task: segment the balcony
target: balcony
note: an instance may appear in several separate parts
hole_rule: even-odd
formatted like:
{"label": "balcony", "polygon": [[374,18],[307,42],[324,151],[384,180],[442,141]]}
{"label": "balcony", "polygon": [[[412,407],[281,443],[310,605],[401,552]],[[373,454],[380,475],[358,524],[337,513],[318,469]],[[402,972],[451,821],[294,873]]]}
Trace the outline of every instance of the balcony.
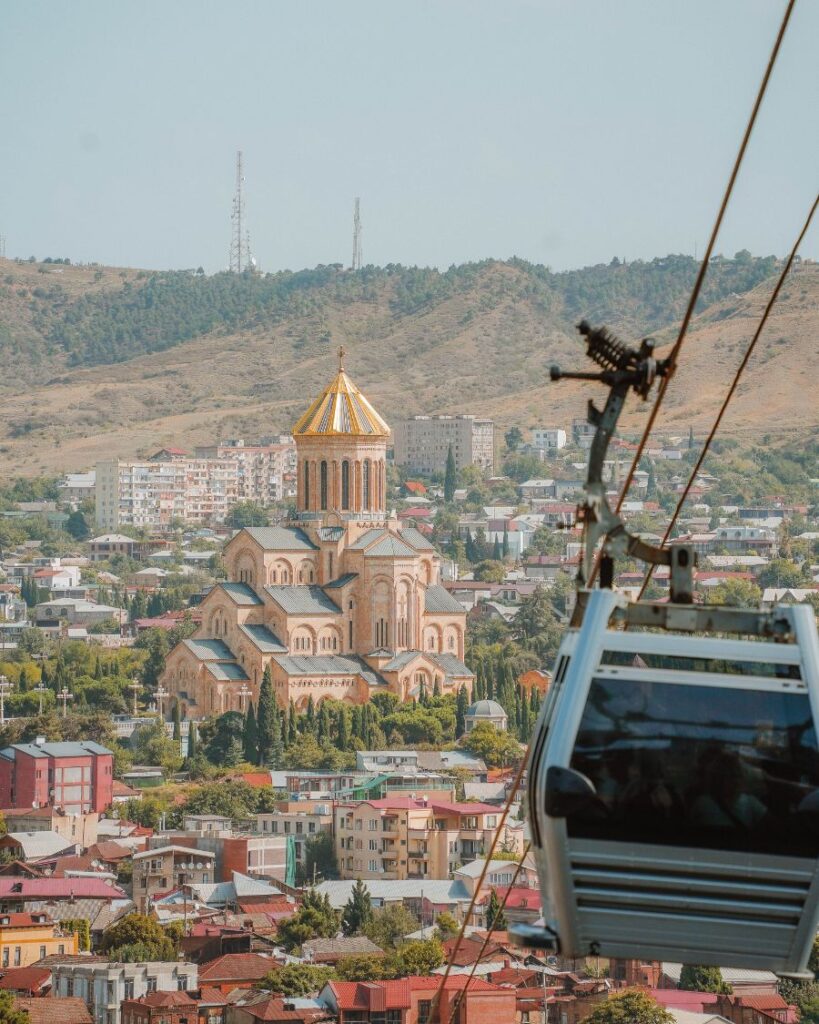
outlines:
{"label": "balcony", "polygon": [[386,860],[397,860],[399,852],[397,848],[384,848],[381,852],[382,858]]}

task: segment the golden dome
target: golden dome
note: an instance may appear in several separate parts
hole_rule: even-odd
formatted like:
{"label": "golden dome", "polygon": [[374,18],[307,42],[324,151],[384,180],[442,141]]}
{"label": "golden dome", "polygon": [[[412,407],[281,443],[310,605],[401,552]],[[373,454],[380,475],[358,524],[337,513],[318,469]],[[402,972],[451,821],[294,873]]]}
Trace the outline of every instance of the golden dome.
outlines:
{"label": "golden dome", "polygon": [[391,429],[344,371],[342,360],[345,351],[342,347],[339,351],[339,370],[336,376],[298,421],[293,429],[293,434],[297,436],[336,435],[352,435],[372,437],[388,437]]}

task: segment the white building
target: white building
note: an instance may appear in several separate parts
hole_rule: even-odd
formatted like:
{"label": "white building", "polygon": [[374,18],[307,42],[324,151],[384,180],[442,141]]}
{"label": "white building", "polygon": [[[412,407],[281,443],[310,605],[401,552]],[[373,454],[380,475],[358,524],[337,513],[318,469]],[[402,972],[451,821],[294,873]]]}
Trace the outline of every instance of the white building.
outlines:
{"label": "white building", "polygon": [[60,502],[74,505],[78,505],[87,500],[94,500],[95,494],[96,472],[92,470],[84,473],[68,473],[58,486],[60,497]]}
{"label": "white building", "polygon": [[48,965],[52,973],[52,996],[57,998],[73,996],[83,999],[89,1007],[96,1024],[120,1024],[122,1000],[139,998],[151,992],[190,991],[198,989],[198,968],[196,964],[182,961],[174,962],[115,963],[98,956],[88,956],[87,961],[76,955],[61,961],[59,957],[50,957]]}
{"label": "white building", "polygon": [[238,474],[238,501],[254,501],[267,506],[295,495],[296,449],[292,436],[280,436],[276,442],[268,445],[249,445],[242,439],[225,440],[215,445],[197,447],[194,452],[197,458],[217,459],[236,461]]}
{"label": "white building", "polygon": [[554,428],[537,428],[532,431],[532,444],[534,448],[549,454],[557,451],[565,447],[567,443],[567,435],[565,430]]}
{"label": "white building", "polygon": [[494,473],[494,424],[492,420],[469,415],[441,416],[416,416],[398,423],[394,430],[394,456],[396,465],[404,467],[411,473],[426,475],[445,472],[449,449],[452,449],[457,471],[469,465],[476,465],[487,475]]}

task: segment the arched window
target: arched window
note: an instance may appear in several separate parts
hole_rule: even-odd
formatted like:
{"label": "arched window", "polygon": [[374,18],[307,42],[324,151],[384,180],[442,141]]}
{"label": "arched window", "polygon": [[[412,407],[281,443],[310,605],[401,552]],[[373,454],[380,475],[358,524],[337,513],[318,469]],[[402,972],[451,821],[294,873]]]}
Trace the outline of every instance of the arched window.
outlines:
{"label": "arched window", "polygon": [[310,485],[309,476],[310,468],[309,463],[306,459],[304,463],[303,500],[303,506],[305,510],[309,510],[310,498]]}
{"label": "arched window", "polygon": [[362,506],[365,511],[370,511],[370,460],[366,459],[363,464],[362,483]]}
{"label": "arched window", "polygon": [[323,460],[320,465],[320,488],[321,510],[326,511],[328,506],[328,477],[327,462]]}
{"label": "arched window", "polygon": [[350,466],[348,460],[343,460],[341,470],[341,502],[343,510],[349,510],[350,506]]}

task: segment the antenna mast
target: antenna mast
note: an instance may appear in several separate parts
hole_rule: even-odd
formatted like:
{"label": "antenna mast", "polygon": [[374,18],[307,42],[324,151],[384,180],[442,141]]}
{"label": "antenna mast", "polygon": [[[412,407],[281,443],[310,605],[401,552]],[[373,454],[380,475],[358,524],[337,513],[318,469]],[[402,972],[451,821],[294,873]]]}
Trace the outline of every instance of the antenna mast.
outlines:
{"label": "antenna mast", "polygon": [[236,181],[231,218],[232,226],[231,241],[229,259],[229,271],[240,274],[245,270],[255,268],[256,264],[251,252],[249,233],[244,223],[245,214],[243,190],[244,179],[242,151],[237,151],[236,160]]}
{"label": "antenna mast", "polygon": [[354,222],[353,245],[352,261],[351,268],[353,271],[362,269],[362,244],[361,240],[362,230],[360,215],[360,198],[356,197],[354,203]]}

